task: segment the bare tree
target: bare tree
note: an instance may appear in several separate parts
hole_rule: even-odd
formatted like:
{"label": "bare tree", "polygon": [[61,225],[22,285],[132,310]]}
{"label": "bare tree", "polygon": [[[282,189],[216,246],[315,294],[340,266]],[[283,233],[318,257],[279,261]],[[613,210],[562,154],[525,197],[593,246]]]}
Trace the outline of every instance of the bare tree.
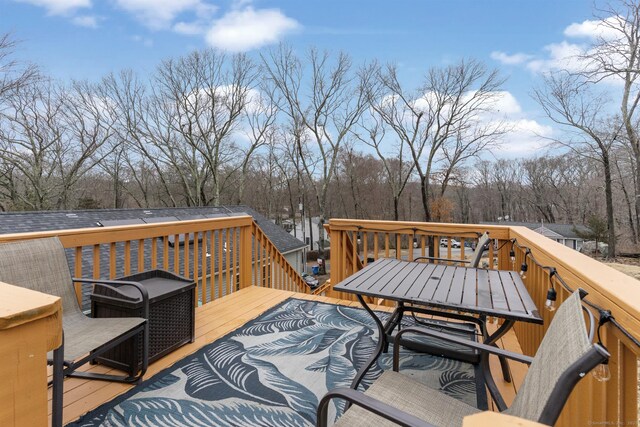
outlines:
{"label": "bare tree", "polygon": [[[66,199],[70,195],[70,191],[86,173],[102,162],[107,153],[100,151],[101,147],[111,142],[115,135],[115,118],[109,114],[105,104],[109,101],[101,97],[98,86],[85,81],[74,81],[65,95],[66,100],[63,114],[71,143],[59,150],[56,160],[59,166],[63,188],[60,196],[66,198],[57,202],[58,206],[70,207],[70,201]],[[73,149],[73,156],[69,155]]]}
{"label": "bare tree", "polygon": [[16,208],[39,210],[69,208],[73,207],[71,193],[78,180],[100,160],[93,157],[97,150],[111,134],[111,124],[103,122],[99,113],[96,99],[92,95],[91,88],[85,84],[75,84],[68,90],[56,86],[50,81],[43,81],[19,88],[6,100],[6,107],[0,116],[0,161],[4,163],[4,177],[8,182],[6,197],[10,197]]}
{"label": "bare tree", "polygon": [[[247,173],[250,162],[255,153],[262,147],[273,141],[277,131],[275,124],[278,108],[277,96],[272,85],[271,86],[265,79],[260,86],[260,91],[254,90],[248,98],[247,104],[243,110],[243,117],[246,129],[243,132],[247,142],[246,146],[240,150],[242,153],[242,160],[240,164],[240,178],[235,200],[237,204],[242,204],[244,191],[247,180]],[[280,166],[276,157],[274,160]]]}
{"label": "bare tree", "polygon": [[440,190],[441,195],[446,188],[447,178],[456,166],[494,142],[505,130],[502,122],[485,121],[483,115],[491,111],[498,95],[497,91],[503,82],[496,71],[487,71],[483,64],[473,59],[442,68],[432,68],[427,74],[424,82],[418,91],[412,92],[405,90],[400,82],[396,67],[392,65],[387,66],[386,71],[377,73],[387,99],[375,108],[380,117],[392,128],[398,138],[408,147],[420,183],[424,221],[432,221],[430,205],[433,198],[431,186],[434,175],[440,172],[444,186]]}
{"label": "bare tree", "polygon": [[[394,138],[393,142],[388,140],[388,125],[384,119],[383,112],[388,101],[386,93],[381,90],[380,79],[370,81],[363,88],[366,92],[367,100],[369,107],[369,114],[363,116],[358,127],[353,133],[358,140],[374,149],[384,168],[388,184],[392,194],[393,202],[393,220],[399,221],[399,209],[400,199],[415,168],[415,163],[408,158],[406,141],[402,138]],[[379,76],[379,68],[377,72]]]}
{"label": "bare tree", "polygon": [[[313,191],[319,210],[321,224],[328,216],[327,193],[334,174],[340,148],[349,137],[349,131],[356,124],[366,105],[364,94],[360,86],[358,77],[353,71],[351,60],[344,52],[337,54],[334,61],[329,53],[311,49],[308,54],[309,74],[305,75],[305,67],[290,47],[282,45],[277,49],[273,50],[263,59],[265,71],[281,96],[280,108],[288,117],[294,129],[304,129],[310,138],[303,138],[300,133],[296,139],[302,165]],[[321,226],[319,240],[320,249],[324,250],[324,230]],[[368,78],[363,73],[360,80]],[[308,146],[302,145],[308,141]]]}
{"label": "bare tree", "polygon": [[529,204],[533,210],[538,212],[541,216],[542,220],[548,223],[556,223],[556,204],[554,191],[549,184],[549,180],[550,170],[554,168],[554,159],[549,156],[542,156],[536,158],[526,159],[522,161],[522,166],[524,173],[524,182],[527,191],[522,193],[523,197]]}
{"label": "bare tree", "polygon": [[116,75],[110,74],[101,81],[101,93],[104,98],[110,100],[106,104],[110,114],[116,118],[116,134],[125,148],[124,160],[127,164],[131,180],[137,188],[128,190],[139,206],[149,207],[155,204],[151,194],[152,190],[149,184],[149,180],[152,175],[157,181],[156,192],[165,205],[172,206],[178,206],[178,201],[171,190],[170,178],[167,171],[167,162],[163,151],[156,141],[155,133],[152,126],[149,122],[150,98],[145,84],[130,70],[125,70]]}
{"label": "bare tree", "polygon": [[620,95],[620,117],[626,137],[624,140],[629,144],[634,156],[634,169],[636,186],[635,191],[635,211],[636,223],[640,217],[640,187],[640,136],[638,132],[640,93],[640,75],[638,71],[640,66],[640,3],[636,0],[620,0],[613,3],[609,3],[603,8],[597,10],[601,33],[590,48],[586,50],[582,58],[585,64],[585,69],[582,74],[586,76],[591,82],[598,82],[608,79],[618,80],[623,83]]}
{"label": "bare tree", "polygon": [[384,187],[386,183],[386,177],[381,160],[369,154],[359,151],[356,144],[349,142],[342,147],[339,157],[335,180],[332,184],[331,193],[339,198],[339,203],[342,209],[337,213],[342,216],[364,219],[381,219],[388,218],[390,213],[385,207],[390,199],[388,189]]}
{"label": "bare tree", "polygon": [[9,95],[10,92],[17,90],[21,87],[32,84],[39,76],[38,68],[34,65],[18,61],[14,57],[15,50],[18,44],[16,40],[12,38],[10,34],[0,34],[0,102]]}
{"label": "bare tree", "polygon": [[584,83],[581,77],[563,73],[547,75],[544,79],[545,87],[534,89],[533,97],[543,109],[548,117],[555,123],[562,126],[565,130],[565,137],[560,139],[553,139],[556,144],[568,148],[580,156],[594,159],[601,163],[604,169],[604,182],[607,218],[609,248],[607,257],[616,258],[616,242],[612,179],[612,165],[611,154],[614,143],[621,130],[621,125],[613,120],[605,121],[603,109],[608,101],[603,94],[593,93]]}
{"label": "bare tree", "polygon": [[[228,58],[226,54],[213,50],[199,51],[177,60],[165,60],[159,68],[155,79],[156,111],[161,111],[163,115],[155,117],[155,122],[167,130],[165,143],[170,143],[174,154],[189,165],[190,178],[194,184],[192,201],[197,204],[219,204],[221,191],[228,176],[222,174],[223,166],[235,159],[237,147],[232,138],[241,121],[243,112],[250,101],[249,95],[257,75],[255,66],[245,54],[238,54]],[[210,177],[212,182],[212,193],[210,197],[205,196],[204,181]],[[203,170],[200,166],[200,155],[208,170]],[[258,126],[254,120],[254,127]]]}
{"label": "bare tree", "polygon": [[613,160],[618,180],[618,184],[623,194],[623,198],[626,208],[627,220],[630,231],[632,244],[638,244],[638,229],[637,218],[635,214],[635,205],[633,195],[629,192],[637,187],[636,180],[637,176],[633,173],[634,157],[629,144],[624,144],[624,146],[616,150]]}

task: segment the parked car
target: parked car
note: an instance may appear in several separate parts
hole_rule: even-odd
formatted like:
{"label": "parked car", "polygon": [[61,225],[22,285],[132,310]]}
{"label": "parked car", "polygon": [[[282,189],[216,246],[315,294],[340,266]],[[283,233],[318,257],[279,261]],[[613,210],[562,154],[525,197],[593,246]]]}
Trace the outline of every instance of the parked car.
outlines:
{"label": "parked car", "polygon": [[302,277],[303,279],[311,289],[316,289],[319,285],[319,280],[311,275],[310,275],[306,273],[302,273]]}
{"label": "parked car", "polygon": [[[461,246],[460,242],[455,239],[451,239],[451,247],[454,248],[460,248]],[[447,247],[449,239],[447,238],[442,238],[444,239],[440,239],[440,246],[443,247]]]}

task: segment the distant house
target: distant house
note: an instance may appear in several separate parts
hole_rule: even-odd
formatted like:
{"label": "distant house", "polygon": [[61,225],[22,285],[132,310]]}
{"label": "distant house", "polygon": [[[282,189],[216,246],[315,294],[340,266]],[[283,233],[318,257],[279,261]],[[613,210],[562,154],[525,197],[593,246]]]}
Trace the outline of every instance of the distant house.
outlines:
{"label": "distant house", "polygon": [[[293,222],[290,220],[285,228],[288,228],[290,234],[306,244],[310,250],[318,250],[318,245],[321,225],[320,222],[320,217],[312,217],[310,223],[309,218],[304,218],[304,225],[298,220],[293,228]],[[325,231],[325,240],[329,241],[329,237]],[[328,248],[327,244],[324,248]]]}
{"label": "distant house", "polygon": [[[64,211],[12,212],[0,213],[0,234],[102,227],[122,225],[142,224],[235,216],[244,214],[252,216],[264,233],[297,271],[303,272],[303,255],[304,243],[290,235],[281,227],[247,206],[219,206],[213,207],[138,209],[111,209]],[[83,277],[90,277],[93,270],[91,248],[83,248]],[[116,276],[124,276],[124,248],[119,244],[116,248]],[[109,250],[102,250],[100,263],[101,277],[109,277]],[[218,255],[218,232],[213,237],[209,237],[208,250],[215,260]],[[137,241],[132,241],[130,255],[132,265],[137,265]],[[146,255],[151,253],[151,240],[147,239],[144,243]],[[83,307],[88,308],[88,293],[83,291]],[[169,253],[174,250],[173,236],[169,236]],[[159,240],[157,244],[158,255],[162,257],[163,245]],[[150,259],[144,259],[145,269],[150,269]],[[173,270],[173,256],[169,256],[169,269]],[[67,255],[71,266],[73,255],[70,249]],[[193,272],[193,255],[190,255],[190,272]],[[182,235],[178,245],[184,245]],[[184,273],[181,265],[179,273]],[[214,263],[214,268],[218,267],[218,263]],[[227,238],[224,233],[222,238]]]}
{"label": "distant house", "polygon": [[585,240],[579,236],[576,230],[581,234],[585,234],[590,231],[588,227],[580,225],[549,223],[506,222],[483,222],[483,224],[498,225],[520,226],[528,228],[553,240],[566,246],[576,250],[580,250]]}

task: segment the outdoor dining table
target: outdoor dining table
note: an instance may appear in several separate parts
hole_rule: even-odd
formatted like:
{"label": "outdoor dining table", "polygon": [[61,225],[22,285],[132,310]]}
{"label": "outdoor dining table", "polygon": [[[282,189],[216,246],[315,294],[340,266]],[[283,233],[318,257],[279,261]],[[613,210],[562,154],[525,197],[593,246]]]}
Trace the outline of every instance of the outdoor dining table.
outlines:
{"label": "outdoor dining table", "polygon": [[[364,308],[372,317],[378,327],[379,335],[376,349],[368,361],[358,372],[351,388],[356,388],[364,376],[391,340],[391,334],[395,327],[400,325],[405,312],[428,314],[462,320],[474,320],[480,327],[484,344],[493,345],[518,321],[542,324],[542,319],[519,274],[513,271],[476,268],[455,265],[429,263],[382,258],[371,263],[333,287],[335,291],[355,294]],[[396,308],[383,325],[380,316],[369,307],[364,297],[380,298],[397,302]],[[485,358],[481,364],[486,383],[492,395],[497,388],[490,373],[487,356],[480,356]],[[503,324],[490,336],[486,328],[486,317],[503,318]],[[510,381],[506,359],[500,358],[504,379]]]}

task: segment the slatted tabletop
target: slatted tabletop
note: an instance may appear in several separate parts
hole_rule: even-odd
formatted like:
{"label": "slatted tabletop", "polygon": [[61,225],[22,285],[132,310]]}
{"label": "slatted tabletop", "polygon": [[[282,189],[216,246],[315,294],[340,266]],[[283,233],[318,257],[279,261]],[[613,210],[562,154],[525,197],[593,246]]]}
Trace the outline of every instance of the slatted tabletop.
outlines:
{"label": "slatted tabletop", "polygon": [[509,320],[522,321],[541,324],[543,320],[517,272],[502,270],[491,270],[450,265],[406,261],[383,258],[367,265],[360,271],[334,286],[334,290],[366,296],[416,304],[504,318]]}

